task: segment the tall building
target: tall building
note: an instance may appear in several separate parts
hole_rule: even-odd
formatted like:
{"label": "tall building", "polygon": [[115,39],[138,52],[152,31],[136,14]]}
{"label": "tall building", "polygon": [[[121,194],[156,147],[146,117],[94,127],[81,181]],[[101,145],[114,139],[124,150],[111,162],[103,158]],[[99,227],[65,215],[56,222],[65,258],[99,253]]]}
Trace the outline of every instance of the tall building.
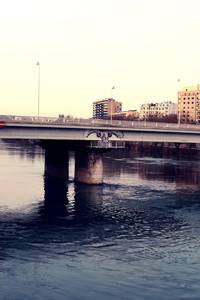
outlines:
{"label": "tall building", "polygon": [[180,91],[178,93],[178,111],[179,121],[182,123],[200,123],[200,86],[199,84],[196,86],[185,87]]}
{"label": "tall building", "polygon": [[146,103],[141,106],[140,113],[140,119],[148,119],[152,117],[157,118],[169,117],[171,115],[176,115],[177,113],[177,104],[172,102],[173,101],[164,101],[166,102],[154,103]]}
{"label": "tall building", "polygon": [[98,119],[106,119],[110,118],[110,116],[116,113],[118,113],[122,111],[122,103],[117,101],[112,98],[105,98],[107,99],[100,100],[93,102],[93,118]]}

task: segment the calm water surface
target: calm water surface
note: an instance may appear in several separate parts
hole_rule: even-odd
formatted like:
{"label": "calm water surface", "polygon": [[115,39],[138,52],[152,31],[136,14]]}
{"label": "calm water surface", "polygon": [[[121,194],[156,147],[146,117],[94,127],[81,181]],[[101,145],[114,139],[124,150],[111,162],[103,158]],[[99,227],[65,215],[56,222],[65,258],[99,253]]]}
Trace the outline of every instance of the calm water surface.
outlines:
{"label": "calm water surface", "polygon": [[69,182],[51,180],[43,177],[44,157],[42,149],[1,142],[0,149],[0,299],[7,300],[40,299],[47,300],[96,300],[109,299],[132,300],[200,299],[200,160],[150,157],[136,157],[133,152],[106,153],[104,159],[104,184],[100,186],[77,185],[73,183],[74,159],[70,157],[70,178]]}

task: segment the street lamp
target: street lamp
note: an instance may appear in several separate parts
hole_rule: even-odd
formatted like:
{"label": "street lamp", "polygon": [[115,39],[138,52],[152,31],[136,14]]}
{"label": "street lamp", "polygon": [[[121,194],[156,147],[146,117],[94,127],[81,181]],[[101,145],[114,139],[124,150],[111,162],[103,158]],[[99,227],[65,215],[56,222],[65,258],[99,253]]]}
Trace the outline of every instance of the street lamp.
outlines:
{"label": "street lamp", "polygon": [[38,108],[37,106],[38,110],[38,112],[37,110],[38,114],[38,118],[40,114],[40,65],[39,60],[36,65],[37,65],[38,69]]}
{"label": "street lamp", "polygon": [[115,88],[114,85],[111,89],[111,109],[110,120],[112,125],[112,105],[113,101],[112,103],[113,99],[113,93]]}
{"label": "street lamp", "polygon": [[179,93],[181,80],[179,79],[177,79],[178,87],[177,95],[178,99],[177,105],[178,113],[178,125],[180,128],[181,120],[181,111],[180,113],[181,106],[181,102],[179,102]]}

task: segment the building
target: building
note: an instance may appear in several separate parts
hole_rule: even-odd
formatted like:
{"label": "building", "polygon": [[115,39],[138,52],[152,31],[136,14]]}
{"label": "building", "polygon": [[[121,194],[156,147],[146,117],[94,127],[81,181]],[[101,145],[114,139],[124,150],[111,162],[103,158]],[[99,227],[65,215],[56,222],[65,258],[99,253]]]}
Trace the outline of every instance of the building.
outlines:
{"label": "building", "polygon": [[113,119],[118,120],[135,120],[139,118],[139,114],[137,110],[127,110],[129,111],[124,111],[116,113],[113,114]]}
{"label": "building", "polygon": [[179,122],[182,123],[200,123],[200,86],[199,84],[196,86],[185,87],[180,91],[178,93],[178,114]]}
{"label": "building", "polygon": [[117,101],[112,98],[105,98],[107,99],[100,100],[93,102],[93,118],[96,119],[107,119],[114,115],[116,113],[120,113],[122,110],[122,103]]}
{"label": "building", "polygon": [[148,103],[142,104],[139,115],[139,118],[143,120],[152,119],[160,119],[168,117],[172,115],[177,115],[177,104],[172,102],[173,101],[164,101],[166,102],[154,103]]}

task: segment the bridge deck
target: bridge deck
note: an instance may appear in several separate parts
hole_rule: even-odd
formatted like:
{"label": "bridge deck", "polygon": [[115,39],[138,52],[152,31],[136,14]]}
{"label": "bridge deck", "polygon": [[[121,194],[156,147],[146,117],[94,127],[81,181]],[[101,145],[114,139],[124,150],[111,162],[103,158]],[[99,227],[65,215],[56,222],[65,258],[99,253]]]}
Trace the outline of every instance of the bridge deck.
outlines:
{"label": "bridge deck", "polygon": [[41,118],[24,117],[24,119],[6,119],[2,125],[0,131],[0,138],[5,139],[26,139],[49,140],[60,140],[83,141],[96,141],[106,139],[126,142],[127,141],[133,142],[140,141],[163,142],[192,143],[200,143],[200,125],[186,124],[162,123],[150,122],[132,121],[104,120],[82,119],[68,119],[60,120],[53,118],[47,118],[39,117]]}

